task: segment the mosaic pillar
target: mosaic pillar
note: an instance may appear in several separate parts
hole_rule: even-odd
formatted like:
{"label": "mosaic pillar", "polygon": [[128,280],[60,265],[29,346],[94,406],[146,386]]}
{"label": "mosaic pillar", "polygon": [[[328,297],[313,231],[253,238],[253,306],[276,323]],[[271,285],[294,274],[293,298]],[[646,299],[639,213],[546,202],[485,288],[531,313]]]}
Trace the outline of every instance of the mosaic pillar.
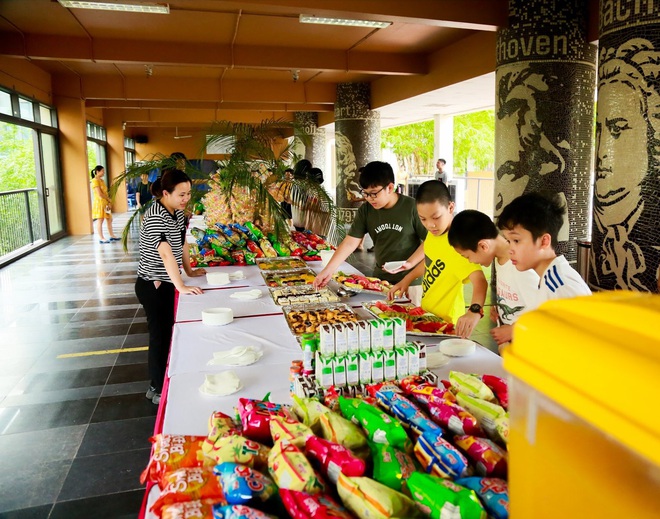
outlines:
{"label": "mosaic pillar", "polygon": [[658,272],[660,260],[660,82],[660,2],[644,1],[602,0],[600,4],[599,37],[598,94],[596,126],[596,155],[590,284],[603,289],[625,289],[658,293]]}
{"label": "mosaic pillar", "polygon": [[498,30],[496,82],[495,159],[496,176],[495,189],[495,215],[499,214],[504,206],[519,195],[537,191],[557,193],[566,201],[567,219],[560,233],[558,252],[574,263],[577,253],[576,240],[585,238],[588,234],[590,169],[593,152],[593,130],[596,48],[586,40],[586,0],[509,0],[509,27]]}
{"label": "mosaic pillar", "polygon": [[358,169],[371,161],[380,160],[380,113],[370,109],[370,85],[366,83],[342,83],[337,85],[337,99],[335,105],[335,137],[337,180],[336,203],[343,221],[348,224],[352,223],[356,212],[361,203]]}
{"label": "mosaic pillar", "polygon": [[327,177],[330,173],[325,171],[325,132],[318,129],[318,113],[314,112],[295,112],[294,117],[297,124],[296,135],[303,137],[304,154],[303,158],[308,160],[312,163],[313,167],[319,167]]}

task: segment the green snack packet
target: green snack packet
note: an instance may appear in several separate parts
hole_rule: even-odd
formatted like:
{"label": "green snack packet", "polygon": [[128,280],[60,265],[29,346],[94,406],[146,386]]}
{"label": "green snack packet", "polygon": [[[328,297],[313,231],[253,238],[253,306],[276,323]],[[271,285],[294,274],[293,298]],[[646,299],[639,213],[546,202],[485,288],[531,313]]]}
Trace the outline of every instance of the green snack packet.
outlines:
{"label": "green snack packet", "polygon": [[329,411],[319,416],[319,422],[321,430],[320,435],[325,440],[339,444],[355,452],[367,447],[367,440],[359,426],[356,425],[333,411]]}
{"label": "green snack packet", "polygon": [[292,408],[295,414],[301,422],[311,428],[314,433],[318,435],[321,429],[320,424],[320,416],[331,411],[331,410],[317,400],[312,398],[301,398],[297,396],[293,396],[294,403]]}
{"label": "green snack packet", "polygon": [[407,485],[413,499],[425,514],[432,519],[443,519],[448,516],[454,519],[487,519],[487,515],[475,492],[460,486],[448,480],[420,472],[415,472],[407,479]]}
{"label": "green snack packet", "polygon": [[367,477],[350,477],[340,473],[337,485],[338,493],[344,505],[360,519],[416,518],[421,516],[413,501],[405,495]]}
{"label": "green snack packet", "polygon": [[372,454],[373,466],[373,479],[395,490],[402,491],[404,481],[408,479],[412,473],[416,471],[416,465],[412,458],[402,451],[395,448],[391,445],[369,442],[369,446]]}
{"label": "green snack packet", "polygon": [[402,425],[399,420],[386,414],[377,408],[360,399],[348,398],[340,396],[339,401],[340,410],[344,416],[353,422],[361,425],[366,432],[369,439],[376,443],[386,443],[406,452],[411,452],[412,445]]}

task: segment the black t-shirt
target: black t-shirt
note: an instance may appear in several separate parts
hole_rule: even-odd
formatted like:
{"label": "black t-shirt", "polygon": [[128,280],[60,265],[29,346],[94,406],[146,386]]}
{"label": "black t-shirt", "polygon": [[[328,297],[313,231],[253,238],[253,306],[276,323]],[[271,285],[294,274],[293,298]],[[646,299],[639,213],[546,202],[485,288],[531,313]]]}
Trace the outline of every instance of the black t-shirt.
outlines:
{"label": "black t-shirt", "polygon": [[136,192],[140,194],[139,201],[140,205],[144,205],[152,199],[153,197],[150,190],[151,188],[151,183],[144,184],[141,181],[138,185]]}

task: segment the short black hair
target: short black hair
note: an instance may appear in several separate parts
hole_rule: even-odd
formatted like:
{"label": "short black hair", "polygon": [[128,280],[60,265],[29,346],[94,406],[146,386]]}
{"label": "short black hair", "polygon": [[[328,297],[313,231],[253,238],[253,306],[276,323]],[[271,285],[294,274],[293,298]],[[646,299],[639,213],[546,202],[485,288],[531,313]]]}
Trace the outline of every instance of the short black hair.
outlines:
{"label": "short black hair", "polygon": [[440,158],[437,160],[443,163],[443,165],[446,165],[446,160],[442,158]]}
{"label": "short black hair", "polygon": [[479,241],[486,239],[494,239],[498,237],[499,231],[491,219],[485,214],[479,211],[468,209],[460,212],[454,216],[448,234],[448,238],[449,244],[453,247],[457,247],[463,250],[477,251]]}
{"label": "short black hair", "polygon": [[364,189],[376,187],[386,187],[390,184],[395,182],[395,178],[392,166],[388,163],[380,161],[372,161],[362,168],[360,173],[359,182],[360,186]]}
{"label": "short black hair", "polygon": [[553,248],[558,246],[558,234],[564,222],[564,216],[567,209],[557,195],[534,192],[517,197],[505,207],[498,218],[497,224],[500,229],[512,230],[515,226],[519,226],[531,233],[534,240],[536,240],[546,233],[550,235]]}
{"label": "short black hair", "polygon": [[324,182],[324,178],[322,170],[320,168],[312,167],[307,173],[309,179],[319,184],[321,184]]}
{"label": "short black hair", "polygon": [[446,207],[452,202],[448,188],[443,182],[436,180],[430,180],[421,184],[416,194],[416,203],[421,204],[437,202]]}

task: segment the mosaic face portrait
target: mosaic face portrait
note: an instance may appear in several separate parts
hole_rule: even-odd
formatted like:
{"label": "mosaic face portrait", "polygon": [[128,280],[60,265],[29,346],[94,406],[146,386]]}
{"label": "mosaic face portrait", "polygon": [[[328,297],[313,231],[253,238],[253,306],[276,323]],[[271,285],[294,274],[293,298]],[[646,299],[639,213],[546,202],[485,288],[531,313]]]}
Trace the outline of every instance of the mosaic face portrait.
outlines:
{"label": "mosaic face portrait", "polygon": [[336,160],[336,164],[338,176],[338,189],[337,194],[338,200],[338,204],[341,208],[343,202],[355,202],[363,200],[359,183],[358,168],[355,155],[352,144],[348,137],[337,130],[335,134]]}
{"label": "mosaic face portrait", "polygon": [[497,74],[498,94],[496,110],[498,143],[496,157],[496,170],[501,192],[496,193],[496,214],[513,199],[527,192],[538,190],[540,179],[548,175],[562,174],[566,169],[566,160],[564,155],[570,148],[569,144],[563,139],[559,142],[551,137],[548,130],[552,127],[552,118],[557,116],[546,109],[553,105],[552,100],[557,94],[552,85],[556,79],[534,64],[523,64],[499,69]]}
{"label": "mosaic face portrait", "polygon": [[660,93],[656,78],[660,72],[660,52],[655,49],[652,43],[644,39],[632,39],[616,48],[602,48],[599,66],[598,101],[596,124],[596,155],[594,193],[594,232],[601,235],[602,240],[596,240],[592,258],[592,269],[600,286],[645,291],[657,291],[658,246],[657,239],[658,232],[652,230],[653,220],[648,214],[658,210],[660,142]]}

